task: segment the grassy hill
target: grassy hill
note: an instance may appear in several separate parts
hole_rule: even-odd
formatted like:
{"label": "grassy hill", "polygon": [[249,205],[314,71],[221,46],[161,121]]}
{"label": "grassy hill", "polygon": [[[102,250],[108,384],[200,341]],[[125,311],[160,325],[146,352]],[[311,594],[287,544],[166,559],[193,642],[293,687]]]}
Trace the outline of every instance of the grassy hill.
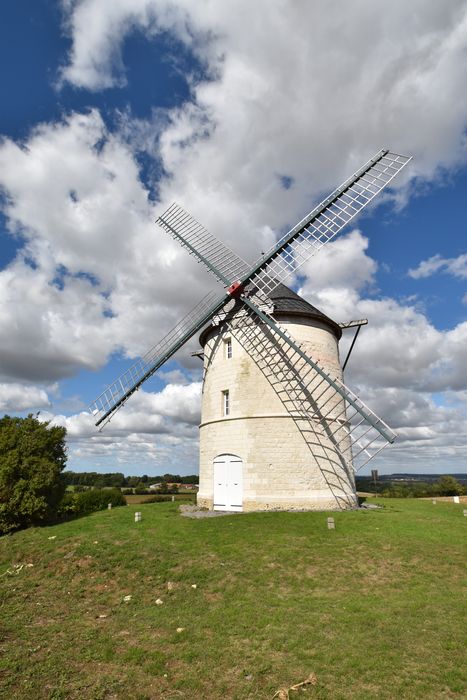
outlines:
{"label": "grassy hill", "polygon": [[[41,700],[78,699],[272,698],[275,693],[316,673],[317,684],[304,686],[306,692],[290,691],[290,696],[331,700],[362,698],[397,699],[465,698],[467,690],[464,673],[465,611],[462,594],[467,518],[462,517],[462,505],[405,500],[384,501],[383,510],[335,513],[336,530],[326,530],[326,513],[264,513],[195,520],[180,517],[177,504],[163,503],[123,507],[57,526],[33,529],[0,538],[0,697]],[[134,510],[142,511],[142,523],[134,524]]]}

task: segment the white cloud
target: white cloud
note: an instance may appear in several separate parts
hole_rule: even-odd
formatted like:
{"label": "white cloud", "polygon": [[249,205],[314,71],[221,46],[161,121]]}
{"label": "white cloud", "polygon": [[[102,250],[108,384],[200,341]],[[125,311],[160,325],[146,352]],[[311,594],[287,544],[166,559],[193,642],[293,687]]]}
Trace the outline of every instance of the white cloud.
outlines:
{"label": "white cloud", "polygon": [[[179,369],[175,369],[170,371],[160,370],[158,373],[158,378],[168,384],[172,384],[184,386],[190,383],[190,381],[184,372]],[[200,369],[201,372],[201,364],[198,360]]]}
{"label": "white cloud", "polygon": [[[461,390],[467,388],[467,376],[464,369],[464,359],[467,354],[467,323],[462,323],[447,331],[439,331],[418,307],[416,303],[406,299],[402,302],[389,298],[375,298],[365,294],[365,285],[375,285],[376,264],[366,255],[367,241],[359,232],[353,232],[330,244],[309,262],[306,269],[308,276],[301,290],[302,295],[336,321],[347,321],[354,318],[367,318],[370,324],[362,329],[349,366],[349,376],[356,385],[393,388],[398,387],[427,392],[447,391],[452,389]],[[348,331],[341,342],[341,355],[345,357],[352,333]]]}
{"label": "white cloud", "polygon": [[151,40],[157,40],[157,34],[164,30],[172,30],[183,41],[194,47],[196,43],[187,26],[186,12],[182,5],[168,2],[158,3],[147,0],[138,0],[111,2],[104,0],[62,0],[64,10],[71,10],[66,23],[67,29],[73,38],[73,45],[71,53],[71,63],[62,70],[62,79],[70,82],[77,86],[97,90],[126,84],[125,70],[121,54],[121,45],[125,37],[137,31],[144,32]]}
{"label": "white cloud", "polygon": [[128,465],[136,465],[137,469],[158,470],[166,464],[165,472],[174,469],[181,474],[192,473],[196,470],[198,437],[197,428],[200,418],[201,383],[195,382],[187,385],[168,384],[161,392],[148,392],[141,390],[134,394],[122,410],[117,413],[102,433],[96,431],[93,416],[85,411],[70,416],[41,412],[41,419],[50,420],[55,424],[66,427],[69,450],[69,468],[86,465],[111,470],[115,465],[124,464],[128,474]]}
{"label": "white cloud", "polygon": [[[346,372],[345,380],[377,414],[381,416],[399,434],[395,446],[383,453],[375,466],[387,471],[443,470],[445,460],[462,472],[462,461],[467,455],[467,402],[455,401],[453,397],[463,397],[467,391],[467,376],[465,372],[465,358],[467,354],[467,323],[461,323],[447,331],[438,331],[416,304],[416,300],[399,300],[366,296],[365,286],[375,287],[375,268],[369,264],[364,236],[357,232],[352,233],[327,246],[326,254],[312,259],[307,267],[308,277],[301,291],[308,300],[336,320],[345,321],[354,318],[369,318],[369,325],[362,328]],[[340,352],[345,358],[354,331],[344,331]],[[356,271],[354,278],[350,271]]]}
{"label": "white cloud", "polygon": [[10,412],[14,413],[31,409],[38,409],[50,407],[51,403],[45,390],[32,385],[25,385],[18,383],[0,383],[0,410],[7,413]]}
{"label": "white cloud", "polygon": [[142,353],[175,324],[183,313],[211,287],[210,281],[199,274],[197,265],[154,224],[155,212],[139,179],[136,160],[124,142],[108,132],[99,114],[93,111],[85,115],[71,114],[62,123],[39,126],[24,144],[19,145],[6,138],[0,145],[0,185],[7,194],[3,209],[11,231],[25,240],[18,258],[0,273],[0,362],[3,374],[20,379],[50,380],[69,376],[82,367],[94,369],[102,365],[110,353],[121,348],[130,355]]}
{"label": "white cloud", "polygon": [[[40,125],[21,144],[5,138],[0,144],[0,186],[5,194],[3,207],[11,232],[25,241],[22,252],[0,275],[0,362],[3,380],[48,381],[102,366],[113,352],[142,353],[212,286],[209,277],[153,224],[158,213],[174,198],[248,260],[269,247],[283,228],[295,223],[320,198],[384,145],[416,157],[399,181],[399,202],[410,194],[409,178],[432,179],[466,161],[467,102],[459,98],[467,88],[467,10],[462,0],[442,4],[396,0],[384,7],[361,0],[331,8],[318,3],[298,4],[272,0],[253,6],[245,0],[197,3],[186,0],[61,0],[73,46],[60,78],[78,87],[96,90],[126,83],[122,52],[125,39],[136,31],[155,42],[161,31],[169,31],[202,61],[209,79],[198,83],[189,75],[191,94],[187,103],[145,121],[132,119],[131,110],[120,116],[119,126],[111,133],[98,111],[66,115],[60,122]],[[366,238],[355,230],[308,264],[303,294],[337,320],[368,316],[371,325],[363,330],[348,375],[371,398],[372,387],[377,404],[388,395],[399,408],[387,412],[405,432],[404,445],[411,440],[433,444],[432,431],[445,431],[452,441],[455,407],[437,407],[429,392],[464,391],[465,328],[461,325],[443,334],[433,326],[414,302],[375,298],[377,263],[368,255]],[[105,435],[96,435],[88,413],[59,418],[67,425],[76,459],[124,460],[185,458],[195,447],[199,404],[197,384],[169,385],[157,395],[139,391],[114,419]],[[157,184],[161,202],[154,207],[140,178],[136,157],[137,149],[161,164],[164,175]],[[464,278],[465,260],[436,258],[437,267]],[[290,178],[289,190],[283,187],[283,177]],[[165,380],[180,381],[174,374]]]}
{"label": "white cloud", "polygon": [[301,271],[307,275],[307,289],[319,289],[328,288],[360,291],[373,286],[376,272],[378,267],[376,261],[367,255],[369,241],[360,231],[354,230],[321,249],[318,254],[310,259],[304,266]]}
{"label": "white cloud", "polygon": [[415,279],[426,278],[438,272],[443,272],[462,279],[467,279],[467,254],[462,254],[455,258],[444,258],[439,255],[432,256],[428,259],[423,261],[415,268],[408,271],[409,276]]}
{"label": "white cloud", "polygon": [[448,6],[427,6],[426,0],[414,0],[409,6],[401,0],[393,1],[382,16],[378,5],[361,0],[332,8],[318,4],[286,5],[280,0],[265,0],[254,8],[245,0],[198,3],[163,0],[90,0],[68,3],[68,25],[73,45],[63,77],[79,86],[95,89],[122,83],[122,49],[124,40],[137,30],[156,43],[158,32],[167,30],[203,60],[213,81],[192,85],[194,99],[172,114],[173,123],[161,142],[165,168],[176,176],[174,191],[181,188],[194,199],[194,194],[215,186],[219,197],[219,182],[233,194],[257,193],[276,214],[282,210],[273,182],[273,174],[292,176],[296,184],[284,198],[289,216],[300,212],[303,196],[325,190],[358,165],[372,152],[385,145],[417,155],[411,172],[431,176],[440,165],[448,166],[465,157],[463,146],[467,107],[458,97],[467,85],[467,67],[463,58],[467,37],[467,12],[463,0],[451,1]]}
{"label": "white cloud", "polygon": [[96,292],[92,284],[84,279],[70,278],[62,290],[55,286],[49,276],[38,268],[34,269],[20,258],[0,273],[0,293],[2,300],[0,308],[0,358],[1,372],[4,377],[41,381],[53,380],[73,375],[80,367],[95,367],[103,363],[112,346],[106,325],[102,323],[105,301]]}
{"label": "white cloud", "polygon": [[[186,430],[190,431],[199,424],[200,416],[200,407],[201,385],[198,381],[184,386],[169,383],[161,392],[147,392],[143,390],[137,391],[125,405],[125,409],[117,412],[108,425],[103,435],[105,442],[110,435],[117,435],[137,433],[144,433],[148,435],[169,433],[172,429],[174,421],[179,427],[180,431]],[[94,424],[94,417],[89,413],[84,411],[69,417],[56,415],[53,420],[67,427],[69,437],[73,440],[87,438],[97,435]]]}
{"label": "white cloud", "polygon": [[[299,218],[317,196],[343,178],[384,143],[419,156],[410,173],[430,176],[440,167],[457,163],[467,111],[462,101],[454,99],[467,79],[467,69],[460,58],[467,34],[467,20],[461,3],[453,3],[448,11],[424,7],[419,13],[400,2],[391,3],[382,24],[376,7],[361,2],[337,13],[311,4],[300,10],[274,2],[262,13],[245,3],[171,3],[160,0],[121,0],[117,4],[99,0],[63,3],[73,47],[62,77],[78,86],[99,89],[122,81],[121,48],[126,37],[136,30],[155,42],[160,31],[170,31],[205,61],[211,80],[192,84],[192,99],[155,122],[135,121],[137,146],[133,137],[131,114],[122,115],[119,132],[110,133],[98,111],[69,115],[60,123],[40,125],[22,145],[7,139],[0,145],[0,184],[7,196],[4,210],[11,230],[25,239],[24,257],[1,273],[10,308],[22,308],[15,324],[7,307],[0,342],[7,373],[16,378],[50,379],[70,375],[78,369],[100,367],[111,352],[120,350],[132,356],[145,351],[212,285],[208,277],[153,224],[159,210],[175,198],[181,201],[197,218],[250,259],[274,242],[275,232]],[[160,160],[167,175],[160,182],[161,208],[153,207],[141,182],[133,149],[150,148],[149,154]],[[360,273],[363,286],[374,273],[374,262],[367,257]],[[280,177],[290,176],[294,184],[285,191]],[[310,42],[309,26],[321,27]],[[34,348],[35,362],[29,362],[29,348]],[[249,33],[244,31],[245,18],[249,18]],[[159,138],[148,138],[154,128]],[[35,293],[26,294],[28,283]],[[421,128],[419,114],[425,115]]]}

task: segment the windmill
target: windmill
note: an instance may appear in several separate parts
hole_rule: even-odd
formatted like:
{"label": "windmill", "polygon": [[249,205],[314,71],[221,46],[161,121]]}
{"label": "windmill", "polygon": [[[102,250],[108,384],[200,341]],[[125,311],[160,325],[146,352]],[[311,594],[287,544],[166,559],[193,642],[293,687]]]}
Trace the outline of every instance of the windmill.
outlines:
{"label": "windmill", "polygon": [[[277,438],[269,453],[280,452],[280,445],[296,436],[308,454],[308,469],[318,485],[319,498],[315,499],[257,498],[252,489],[256,477],[254,459],[243,465],[242,456],[227,445],[204,465],[201,459],[199,504],[214,508],[234,510],[300,507],[349,509],[357,504],[353,474],[394,440],[395,434],[343,381],[341,368],[334,361],[338,354],[336,341],[335,357],[330,363],[313,356],[314,341],[293,332],[294,324],[278,322],[277,297],[289,293],[300,299],[283,284],[294,282],[301,267],[327,243],[335,238],[393,179],[411,158],[382,149],[287,233],[251,266],[211,234],[178,205],[173,203],[156,222],[211,273],[224,288],[208,294],[159,342],[103,392],[90,407],[100,430],[141,386],[193,336],[204,328],[205,393],[221,350],[231,354],[233,341],[265,386],[270,387],[269,399],[282,407],[282,417],[287,416],[287,436]],[[213,421],[224,427],[231,424],[229,389],[220,389],[219,420]],[[322,314],[312,324],[315,328],[339,335],[331,325],[336,323]],[[271,461],[272,480],[288,481],[282,465],[278,472]],[[310,320],[315,314],[307,310],[303,312]],[[261,479],[255,481],[267,481],[264,473],[267,457]],[[251,498],[243,498],[242,492],[253,494]],[[212,433],[205,440],[213,441]]]}

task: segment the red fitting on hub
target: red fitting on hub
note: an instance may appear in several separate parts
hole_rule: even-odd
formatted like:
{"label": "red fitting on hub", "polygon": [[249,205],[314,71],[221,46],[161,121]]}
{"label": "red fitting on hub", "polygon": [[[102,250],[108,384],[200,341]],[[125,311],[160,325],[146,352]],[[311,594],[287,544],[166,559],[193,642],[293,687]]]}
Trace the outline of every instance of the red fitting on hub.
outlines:
{"label": "red fitting on hub", "polygon": [[234,298],[237,298],[241,294],[243,290],[243,286],[240,281],[237,281],[232,283],[230,287],[228,288],[227,293]]}

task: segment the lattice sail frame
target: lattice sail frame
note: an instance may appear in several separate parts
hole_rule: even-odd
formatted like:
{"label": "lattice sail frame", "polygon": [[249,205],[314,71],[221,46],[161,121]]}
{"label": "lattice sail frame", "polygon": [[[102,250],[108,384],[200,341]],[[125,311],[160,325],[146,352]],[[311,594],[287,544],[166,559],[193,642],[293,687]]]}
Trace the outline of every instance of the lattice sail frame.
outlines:
{"label": "lattice sail frame", "polygon": [[155,345],[114,382],[106,388],[90,406],[90,410],[93,416],[98,418],[96,425],[102,428],[112,418],[115,413],[142,384],[147,379],[151,376],[179,349],[219,311],[225,304],[225,294],[210,292],[183,318],[170,330],[166,336]]}
{"label": "lattice sail frame", "polygon": [[[317,362],[310,357],[303,345],[295,340],[266,310],[258,308],[251,301],[247,301],[247,310],[225,320],[229,329],[254,360],[259,357],[266,340],[257,332],[258,328],[266,329],[275,342],[267,344],[268,350],[257,364],[275,389],[289,414],[296,421],[309,421],[309,428],[317,435],[317,421],[326,426],[327,440],[347,464],[352,464],[355,471],[359,470],[396,438],[395,432],[380,418],[338,377],[332,376]],[[253,343],[250,336],[253,327],[256,331]],[[249,345],[244,339],[250,335]]]}
{"label": "lattice sail frame", "polygon": [[233,281],[246,276],[251,266],[208,231],[179,205],[173,203],[156,221],[161,227],[181,244],[199,262],[205,265],[214,276],[225,286],[229,286]]}
{"label": "lattice sail frame", "polygon": [[410,157],[382,150],[347,180],[285,235],[253,265],[254,272],[248,279],[267,296],[281,283],[286,284],[308,260],[326,244],[332,240],[346,226],[385,188],[411,159]]}
{"label": "lattice sail frame", "polygon": [[[253,290],[242,295],[242,300],[249,308],[249,312],[261,317],[262,312],[256,304],[267,304],[269,294],[280,284],[289,279],[324,245],[331,240],[375,198],[411,159],[385,150],[375,156],[292,229],[248,271],[248,264],[219,241],[180,207],[174,204],[158,219],[158,223],[226,286],[230,285],[228,292],[222,296],[208,295],[161,341],[98,397],[91,407],[92,414],[100,416],[96,424],[103,426],[138,388],[191,337],[219,312],[219,319],[225,318],[230,309],[233,295],[248,288]],[[357,457],[362,454],[366,460],[359,469],[395,438],[395,434],[347,387],[337,378],[332,378],[295,343],[284,329],[279,328],[269,315],[261,319],[306,363],[313,369],[320,382],[316,389],[324,382],[328,390],[344,399],[344,417],[347,404],[352,413],[340,427],[340,432],[346,424],[346,438],[355,448]],[[380,444],[380,438],[369,435],[374,430],[384,438],[384,444]],[[337,453],[345,460],[342,447],[335,446]],[[301,411],[300,419],[310,421],[311,417]],[[326,425],[326,414],[320,417]]]}

